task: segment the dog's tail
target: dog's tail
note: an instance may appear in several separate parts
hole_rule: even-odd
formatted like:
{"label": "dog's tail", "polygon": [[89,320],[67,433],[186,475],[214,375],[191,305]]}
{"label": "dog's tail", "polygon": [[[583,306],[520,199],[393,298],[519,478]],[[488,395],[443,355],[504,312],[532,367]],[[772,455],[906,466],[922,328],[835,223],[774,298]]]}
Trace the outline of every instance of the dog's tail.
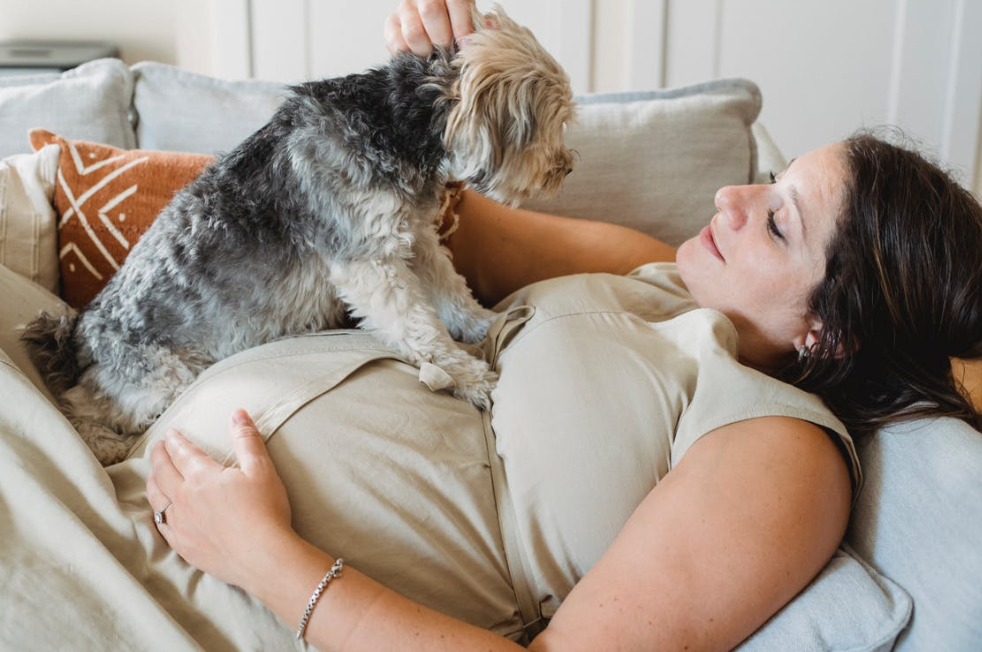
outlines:
{"label": "dog's tail", "polygon": [[42,312],[25,327],[20,339],[25,342],[29,354],[48,386],[57,397],[65,391],[77,383],[80,372],[74,337],[78,316],[73,312],[57,315]]}

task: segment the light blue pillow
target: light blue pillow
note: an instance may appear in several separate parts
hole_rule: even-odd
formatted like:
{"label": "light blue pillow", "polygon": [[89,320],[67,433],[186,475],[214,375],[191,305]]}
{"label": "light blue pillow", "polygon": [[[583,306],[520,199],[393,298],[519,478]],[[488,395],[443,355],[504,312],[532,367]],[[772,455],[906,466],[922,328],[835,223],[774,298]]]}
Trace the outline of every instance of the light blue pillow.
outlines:
{"label": "light blue pillow", "polygon": [[901,585],[912,596],[914,605],[910,627],[901,635],[896,652],[978,652],[982,647],[982,435],[961,421],[950,418],[934,418],[896,424],[878,431],[875,435],[857,443],[866,483],[852,516],[848,538],[854,549],[875,567]]}
{"label": "light blue pillow", "polygon": [[145,62],[134,65],[132,69],[135,79],[134,106],[137,120],[136,131],[140,149],[192,152],[215,155],[229,151],[267,122],[288,93],[284,84],[254,80],[223,80],[185,71],[165,64]]}
{"label": "light blue pillow", "polygon": [[912,606],[911,598],[896,584],[878,573],[844,545],[837,552],[815,580],[800,594],[738,648],[739,652],[889,652],[909,619]]}
{"label": "light blue pillow", "polygon": [[33,128],[43,128],[71,140],[86,140],[103,143],[122,148],[136,147],[136,138],[130,120],[130,110],[133,94],[133,77],[128,67],[119,59],[102,59],[87,63],[64,73],[50,73],[34,75],[0,77],[0,116],[3,124],[0,130],[0,159],[15,154],[32,152],[28,139],[28,131]]}

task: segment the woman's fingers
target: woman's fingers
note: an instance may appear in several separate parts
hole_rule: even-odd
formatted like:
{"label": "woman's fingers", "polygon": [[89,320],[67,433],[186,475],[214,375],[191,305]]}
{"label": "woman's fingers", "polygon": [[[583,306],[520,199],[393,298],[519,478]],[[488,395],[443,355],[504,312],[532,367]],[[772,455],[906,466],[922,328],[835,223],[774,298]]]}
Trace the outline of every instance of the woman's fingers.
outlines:
{"label": "woman's fingers", "polygon": [[474,0],[446,0],[446,5],[452,27],[452,34],[454,39],[458,40],[463,38],[474,32],[474,26],[472,22],[472,15],[474,4]]}
{"label": "woman's fingers", "polygon": [[401,53],[410,51],[409,47],[402,36],[401,23],[397,14],[393,13],[388,16],[384,24],[384,38],[388,49],[391,55],[395,56]]}
{"label": "woman's fingers", "polygon": [[151,505],[158,509],[164,506],[154,501],[154,497],[150,496],[151,486],[169,501],[184,481],[182,474],[178,471],[166,449],[163,441],[156,442],[151,451],[151,471],[147,481],[148,497],[151,501]]}
{"label": "woman's fingers", "polygon": [[433,45],[449,48],[453,42],[454,34],[450,15],[448,11],[448,2],[444,0],[417,0],[419,17],[428,41]]}
{"label": "woman's fingers", "polygon": [[231,416],[230,434],[232,441],[232,448],[241,470],[249,476],[255,470],[261,468],[271,461],[265,442],[248,413],[242,409],[236,409]]}
{"label": "woman's fingers", "polygon": [[430,40],[421,18],[418,7],[415,0],[405,0],[400,4],[397,17],[402,42],[406,45],[409,51],[419,56],[427,56],[433,51],[433,44]]}
{"label": "woman's fingers", "polygon": [[[176,430],[171,429],[167,431],[164,441],[164,449],[173,467],[183,479],[191,475],[205,471],[219,470],[222,466],[209,457],[199,448],[195,446]],[[162,486],[166,493],[167,486]]]}
{"label": "woman's fingers", "polygon": [[169,498],[158,485],[155,474],[151,473],[148,477],[146,484],[147,499],[150,506],[155,512],[161,510],[171,502]]}
{"label": "woman's fingers", "polygon": [[435,45],[448,48],[455,42],[473,32],[472,16],[473,0],[403,0],[394,13],[387,18],[384,27],[384,34],[387,46],[392,55],[409,51],[419,56],[429,56]]}

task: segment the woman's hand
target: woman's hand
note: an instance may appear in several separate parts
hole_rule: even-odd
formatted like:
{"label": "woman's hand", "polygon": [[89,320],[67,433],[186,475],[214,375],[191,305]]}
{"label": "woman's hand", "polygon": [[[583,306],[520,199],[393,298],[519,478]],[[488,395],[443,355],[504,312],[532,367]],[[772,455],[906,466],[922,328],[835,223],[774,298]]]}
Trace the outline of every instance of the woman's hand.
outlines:
{"label": "woman's hand", "polygon": [[459,40],[473,32],[471,17],[475,0],[403,0],[395,12],[388,17],[384,26],[384,35],[387,46],[392,55],[410,51],[419,56],[428,56],[435,46],[450,47],[455,40]]}
{"label": "woman's hand", "polygon": [[230,431],[233,450],[239,463],[239,468],[226,468],[210,458],[175,430],[169,430],[164,441],[156,444],[151,453],[152,469],[147,481],[148,500],[155,511],[163,511],[163,523],[158,524],[158,530],[172,548],[190,564],[228,583],[250,590],[250,581],[266,563],[267,554],[298,538],[291,526],[291,512],[285,489],[268,453],[263,439],[245,410],[236,410],[231,416]]}

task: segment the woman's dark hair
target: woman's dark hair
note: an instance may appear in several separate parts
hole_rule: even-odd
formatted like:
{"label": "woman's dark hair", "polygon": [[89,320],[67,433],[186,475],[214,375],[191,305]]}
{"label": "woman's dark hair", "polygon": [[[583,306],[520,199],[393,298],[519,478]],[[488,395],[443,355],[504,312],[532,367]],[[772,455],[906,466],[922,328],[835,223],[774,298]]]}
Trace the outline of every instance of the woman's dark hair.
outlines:
{"label": "woman's dark hair", "polygon": [[982,206],[948,174],[917,152],[862,131],[844,142],[849,184],[845,191],[845,211],[828,246],[825,278],[810,296],[810,310],[823,321],[823,336],[789,380],[800,387],[818,393],[854,434],[868,433],[889,422],[922,416],[943,415],[959,418],[980,429],[982,421],[952,373],[950,357],[971,358],[982,357]]}

